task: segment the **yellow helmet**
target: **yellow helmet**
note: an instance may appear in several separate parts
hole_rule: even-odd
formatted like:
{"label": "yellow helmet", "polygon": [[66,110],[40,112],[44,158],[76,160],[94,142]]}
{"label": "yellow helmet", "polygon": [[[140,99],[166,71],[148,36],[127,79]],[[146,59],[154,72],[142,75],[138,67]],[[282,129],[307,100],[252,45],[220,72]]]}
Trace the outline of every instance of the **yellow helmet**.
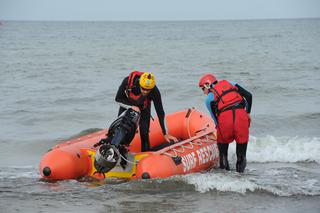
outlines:
{"label": "yellow helmet", "polygon": [[140,86],[145,89],[153,89],[155,86],[155,78],[154,74],[149,72],[146,72],[142,74],[139,81]]}

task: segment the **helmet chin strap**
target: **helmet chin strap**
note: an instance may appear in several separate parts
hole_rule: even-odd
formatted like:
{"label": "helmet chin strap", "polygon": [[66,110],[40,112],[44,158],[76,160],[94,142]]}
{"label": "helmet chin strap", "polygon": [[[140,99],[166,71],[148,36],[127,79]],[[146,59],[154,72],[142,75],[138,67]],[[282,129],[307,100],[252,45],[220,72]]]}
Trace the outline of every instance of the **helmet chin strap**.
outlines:
{"label": "helmet chin strap", "polygon": [[211,88],[212,88],[210,84],[206,83],[205,85],[204,83],[204,87],[209,90]]}

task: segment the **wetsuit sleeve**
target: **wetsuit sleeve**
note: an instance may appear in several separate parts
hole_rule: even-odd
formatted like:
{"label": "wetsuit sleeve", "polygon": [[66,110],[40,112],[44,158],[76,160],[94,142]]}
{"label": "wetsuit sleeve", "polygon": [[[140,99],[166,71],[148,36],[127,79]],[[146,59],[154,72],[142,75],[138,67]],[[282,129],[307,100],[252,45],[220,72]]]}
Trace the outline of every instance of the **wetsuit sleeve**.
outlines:
{"label": "wetsuit sleeve", "polygon": [[165,114],[162,103],[161,95],[159,89],[156,87],[155,87],[152,92],[152,97],[151,97],[154,103],[154,105],[157,115],[158,116],[160,125],[162,129],[163,134],[165,135],[167,134],[165,124]]}
{"label": "wetsuit sleeve", "polygon": [[115,99],[116,102],[120,104],[120,106],[125,107],[123,108],[128,108],[133,105],[133,104],[127,96],[126,91],[127,86],[128,82],[128,77],[125,77],[118,89]]}
{"label": "wetsuit sleeve", "polygon": [[205,104],[207,108],[210,113],[210,114],[213,119],[215,123],[216,126],[217,124],[217,119],[214,112],[212,111],[211,102],[215,101],[214,100],[214,95],[211,91],[207,96],[206,101],[205,99]]}
{"label": "wetsuit sleeve", "polygon": [[246,102],[246,109],[247,113],[250,113],[251,112],[252,100],[252,94],[248,91],[242,87],[238,84],[236,82],[235,86],[238,88],[238,92],[243,98],[244,96],[244,98]]}

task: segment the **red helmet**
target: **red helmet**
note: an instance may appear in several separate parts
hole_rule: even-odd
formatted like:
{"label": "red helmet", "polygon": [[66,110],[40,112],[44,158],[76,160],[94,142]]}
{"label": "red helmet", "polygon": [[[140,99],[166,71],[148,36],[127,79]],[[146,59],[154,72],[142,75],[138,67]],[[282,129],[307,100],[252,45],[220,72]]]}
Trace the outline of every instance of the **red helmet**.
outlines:
{"label": "red helmet", "polygon": [[199,81],[199,87],[203,87],[207,86],[211,87],[210,86],[217,81],[216,77],[214,75],[210,74],[207,74],[202,77],[201,78]]}

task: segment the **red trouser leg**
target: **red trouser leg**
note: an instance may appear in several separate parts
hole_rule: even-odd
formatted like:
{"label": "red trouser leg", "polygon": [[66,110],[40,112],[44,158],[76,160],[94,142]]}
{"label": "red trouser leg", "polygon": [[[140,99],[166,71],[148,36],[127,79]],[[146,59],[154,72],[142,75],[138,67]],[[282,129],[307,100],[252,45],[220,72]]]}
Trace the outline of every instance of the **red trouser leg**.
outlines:
{"label": "red trouser leg", "polygon": [[217,141],[220,143],[231,143],[235,139],[237,143],[244,144],[242,143],[247,143],[249,138],[249,117],[247,113],[244,109],[236,109],[233,115],[233,110],[229,110],[221,113],[218,118],[217,135],[218,136]]}
{"label": "red trouser leg", "polygon": [[234,134],[234,128],[233,115],[232,110],[228,110],[228,111],[223,112],[218,116],[217,135],[217,142],[220,143],[230,143],[235,139]]}
{"label": "red trouser leg", "polygon": [[247,113],[244,109],[238,109],[237,111],[236,109],[235,128],[235,139],[237,143],[236,151],[237,159],[236,167],[236,171],[240,173],[243,173],[246,167],[246,157],[247,145],[249,138],[249,130],[250,122],[249,117]]}
{"label": "red trouser leg", "polygon": [[235,139],[237,143],[242,144],[247,143],[249,139],[249,127],[250,123],[248,114],[247,113],[244,109],[237,109],[235,112],[236,117],[235,115],[234,129]]}
{"label": "red trouser leg", "polygon": [[242,173],[246,166],[246,156],[247,144],[249,137],[249,127],[250,123],[249,118],[247,112],[243,109],[237,109],[235,110],[229,110],[221,113],[218,119],[217,133],[218,137],[217,140],[219,148],[220,160],[220,168],[223,168],[229,167],[228,163],[227,158],[228,143],[231,143],[235,139],[237,143],[236,152],[237,156],[236,171]]}

